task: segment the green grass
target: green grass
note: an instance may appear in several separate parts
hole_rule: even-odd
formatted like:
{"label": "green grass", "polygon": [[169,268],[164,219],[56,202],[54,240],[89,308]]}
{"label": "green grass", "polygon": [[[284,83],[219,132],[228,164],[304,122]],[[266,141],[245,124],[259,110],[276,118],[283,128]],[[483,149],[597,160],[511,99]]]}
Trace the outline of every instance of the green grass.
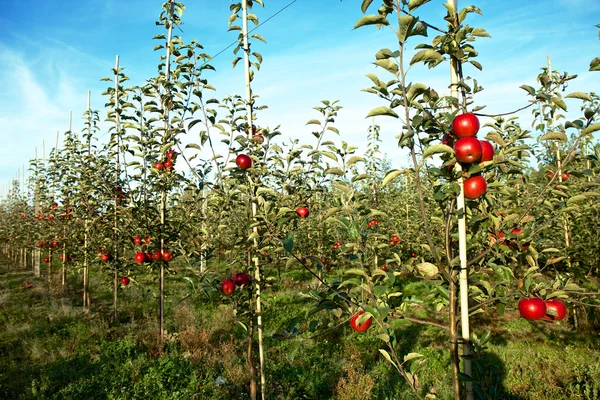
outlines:
{"label": "green grass", "polygon": [[[139,274],[135,283],[119,291],[119,323],[110,323],[112,297],[109,287],[96,269],[91,270],[92,310],[85,314],[81,307],[78,277],[70,276],[69,284],[72,289],[64,293],[50,287],[44,278],[33,278],[29,271],[12,269],[4,262],[0,267],[0,399],[228,399],[249,398],[246,363],[247,333],[237,321],[246,321],[242,305],[234,306],[215,291],[192,288],[177,275],[168,275],[166,324],[169,335],[165,349],[160,349],[157,340],[157,301],[154,295],[156,282],[149,275]],[[366,334],[354,333],[336,317],[324,311],[306,320],[306,315],[312,305],[311,301],[299,297],[297,293],[312,284],[310,276],[297,271],[282,273],[282,280],[273,272],[273,284],[264,293],[264,310],[266,375],[269,399],[414,399],[407,385],[379,354],[382,342],[375,337],[373,328]],[[597,329],[575,332],[570,324],[528,323],[511,311],[501,318],[479,313],[472,321],[475,333],[492,332],[492,340],[477,360],[482,369],[476,386],[482,399],[598,399],[600,395],[600,352]],[[428,327],[413,325],[402,328],[399,353],[419,352],[427,357],[417,374],[425,395],[430,392],[430,398],[451,399],[449,356],[446,333]],[[406,292],[416,295],[429,288],[419,282],[406,285]],[[321,330],[300,335],[314,318],[321,318]],[[23,287],[26,279],[34,284],[32,288]]]}

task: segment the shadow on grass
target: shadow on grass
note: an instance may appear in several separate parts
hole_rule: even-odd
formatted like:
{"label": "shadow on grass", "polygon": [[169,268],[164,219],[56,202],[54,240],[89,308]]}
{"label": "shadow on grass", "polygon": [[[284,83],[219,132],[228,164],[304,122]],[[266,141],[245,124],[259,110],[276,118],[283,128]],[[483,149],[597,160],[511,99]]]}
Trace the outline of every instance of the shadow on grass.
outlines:
{"label": "shadow on grass", "polygon": [[494,353],[488,351],[484,351],[476,354],[473,360],[473,375],[474,379],[473,386],[474,398],[484,400],[527,400],[527,398],[511,393],[504,385],[507,372],[506,368],[502,360]]}

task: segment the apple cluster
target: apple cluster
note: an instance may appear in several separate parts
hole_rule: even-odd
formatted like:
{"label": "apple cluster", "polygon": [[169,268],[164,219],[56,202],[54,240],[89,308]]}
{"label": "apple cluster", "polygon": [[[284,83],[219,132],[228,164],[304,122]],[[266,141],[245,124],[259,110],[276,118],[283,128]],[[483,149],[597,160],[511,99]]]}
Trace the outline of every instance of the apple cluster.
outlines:
{"label": "apple cluster", "polygon": [[[502,231],[495,233],[490,233],[490,245],[498,244],[502,246],[507,246],[513,250],[518,250],[519,246],[518,240],[511,240],[507,239],[505,233]],[[520,228],[515,228],[511,230],[511,234],[517,236],[517,237],[521,236],[523,232]],[[521,251],[526,251],[530,247],[530,243],[523,243],[521,246]]]}
{"label": "apple cluster", "polygon": [[537,320],[542,319],[546,321],[561,321],[566,316],[566,306],[562,301],[555,299],[544,300],[540,298],[535,297],[533,298],[524,298],[519,301],[518,306],[519,312],[522,317],[528,320]]}
{"label": "apple cluster", "polygon": [[174,163],[176,159],[177,153],[173,150],[169,150],[166,154],[165,158],[161,161],[159,161],[154,164],[154,168],[160,171],[163,170],[170,172],[172,171],[174,167]]}
{"label": "apple cluster", "polygon": [[135,254],[134,258],[137,263],[149,263],[153,261],[160,261],[161,259],[166,262],[170,262],[173,258],[173,254],[169,250],[165,250],[161,252],[160,250],[156,250],[152,253],[138,252]]}
{"label": "apple cluster", "polygon": [[[475,163],[490,161],[493,159],[494,151],[493,145],[488,140],[480,140],[476,138],[480,125],[478,117],[471,113],[464,113],[456,116],[452,124],[452,133],[443,135],[442,143],[454,148],[456,158],[463,166],[463,170],[467,169],[468,165]],[[476,174],[471,176],[464,181],[464,189],[465,197],[472,199],[478,198],[485,194],[487,187],[487,183],[484,177],[479,174]]]}
{"label": "apple cluster", "polygon": [[221,290],[224,295],[229,296],[235,291],[235,287],[247,286],[250,284],[251,280],[248,274],[240,272],[234,275],[233,282],[231,279],[227,278],[224,279],[221,285]]}

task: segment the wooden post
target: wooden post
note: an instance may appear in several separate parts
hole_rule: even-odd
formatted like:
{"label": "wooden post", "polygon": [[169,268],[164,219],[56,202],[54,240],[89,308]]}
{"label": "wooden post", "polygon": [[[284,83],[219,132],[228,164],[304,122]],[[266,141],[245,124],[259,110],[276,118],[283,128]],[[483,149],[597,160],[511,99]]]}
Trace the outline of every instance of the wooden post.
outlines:
{"label": "wooden post", "polygon": [[[249,140],[253,134],[253,117],[252,96],[250,74],[250,50],[248,36],[248,0],[242,0],[242,29],[244,57],[244,69],[246,89],[247,132]],[[261,392],[261,399],[265,400],[266,382],[264,371],[264,357],[263,334],[264,331],[262,323],[261,291],[260,287],[261,279],[261,273],[258,255],[256,253],[254,257],[256,301],[257,330],[258,334]],[[252,217],[254,218],[257,212],[257,206],[254,201],[252,204]],[[253,246],[259,246],[256,238]],[[254,230],[256,233],[257,229],[255,226]]]}
{"label": "wooden post", "polygon": [[[169,86],[170,80],[170,70],[171,49],[173,25],[174,0],[169,0],[169,25],[168,30],[165,63],[165,79],[168,94],[170,94]],[[164,326],[164,286],[165,262],[161,260],[160,265],[159,288],[159,341],[162,349],[165,333]],[[165,251],[164,231],[166,226],[166,210],[167,197],[166,188],[163,186],[161,190],[160,217],[160,247],[161,253]],[[163,102],[163,108],[165,128],[164,135],[168,137],[169,129],[169,105]]]}
{"label": "wooden post", "polygon": [[[113,187],[114,204],[113,225],[113,255],[114,259],[113,268],[113,322],[116,323],[118,319],[118,278],[119,252],[118,218],[119,198],[120,192],[117,192],[116,187]],[[120,171],[120,130],[119,97],[119,57],[117,54],[115,64],[115,91],[114,95],[115,109],[116,146],[115,159],[116,163],[115,176],[115,185],[119,185]]]}
{"label": "wooden post", "polygon": [[[35,172],[34,195],[34,214],[37,218],[38,213],[40,209],[39,198],[39,173],[38,164],[39,162],[37,152],[37,146],[35,149]],[[34,276],[39,278],[41,275],[41,267],[40,265],[41,251],[39,247],[35,247],[33,254],[33,268]]]}
{"label": "wooden post", "polygon": [[[472,368],[471,361],[468,357],[471,353],[470,340],[469,305],[468,280],[467,242],[466,231],[466,211],[464,187],[464,181],[461,168],[461,175],[458,181],[460,188],[460,192],[457,201],[459,244],[459,257],[460,263],[459,286],[461,322],[461,333],[463,345],[463,372],[467,377],[472,377]],[[451,90],[451,96],[458,100],[458,60],[452,56],[450,64]],[[473,387],[472,382],[468,381],[465,384],[465,399],[469,400],[473,400]],[[458,0],[448,0],[448,4],[453,7],[455,14],[458,13]],[[454,111],[456,111],[456,107],[453,107]]]}
{"label": "wooden post", "polygon": [[[567,254],[567,260],[569,268],[573,267],[572,266],[571,258],[568,254],[569,249],[571,245],[570,243],[569,222],[567,214],[563,214],[563,226],[565,242],[565,249]],[[560,146],[557,141],[555,152],[556,152],[557,166],[557,172],[559,183],[563,182],[562,162],[561,157]],[[547,73],[551,82],[552,78],[552,70],[551,57],[547,56],[548,69]],[[554,131],[556,124],[556,113],[553,113],[553,117],[552,128]],[[552,96],[553,91],[549,92]]]}
{"label": "wooden post", "polygon": [[[83,280],[83,308],[87,313],[91,304],[89,293],[89,264],[88,258],[89,236],[89,221],[88,208],[89,206],[86,201],[85,207],[84,224],[84,257]],[[91,136],[92,118],[90,92],[88,89],[88,99],[87,104],[88,116],[88,129],[91,129],[88,133],[88,158],[91,158]]]}

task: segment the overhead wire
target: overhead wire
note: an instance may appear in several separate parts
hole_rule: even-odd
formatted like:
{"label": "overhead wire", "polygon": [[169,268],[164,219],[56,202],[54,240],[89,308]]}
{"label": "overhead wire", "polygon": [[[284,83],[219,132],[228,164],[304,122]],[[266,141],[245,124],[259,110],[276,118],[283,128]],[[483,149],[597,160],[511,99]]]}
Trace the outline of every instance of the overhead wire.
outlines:
{"label": "overhead wire", "polygon": [[[248,31],[247,36],[253,32],[262,26],[281,13],[299,0],[292,0],[292,1],[280,9],[269,17],[264,21],[260,23],[252,29]],[[209,61],[204,62],[200,67],[207,65],[210,62],[230,48],[239,42],[236,40],[218,52],[213,56],[211,56]],[[110,132],[107,132],[97,138],[99,140],[105,136]]]}

